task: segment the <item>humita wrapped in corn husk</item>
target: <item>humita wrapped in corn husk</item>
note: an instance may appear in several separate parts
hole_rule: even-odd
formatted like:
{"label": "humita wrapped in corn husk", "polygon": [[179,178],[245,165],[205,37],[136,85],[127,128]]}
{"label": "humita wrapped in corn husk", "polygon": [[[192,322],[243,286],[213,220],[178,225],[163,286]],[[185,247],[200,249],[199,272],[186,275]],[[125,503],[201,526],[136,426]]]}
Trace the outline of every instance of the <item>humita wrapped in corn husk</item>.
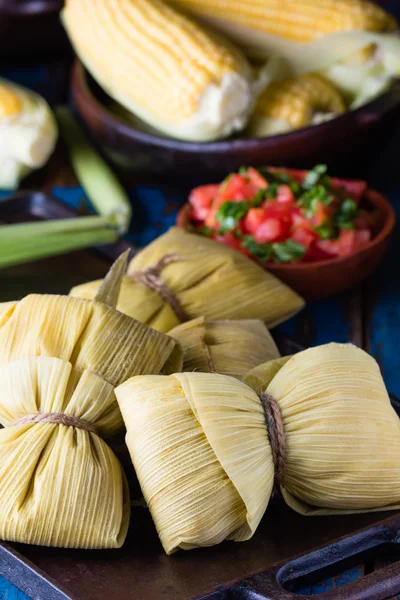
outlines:
{"label": "humita wrapped in corn husk", "polygon": [[50,295],[31,295],[18,302],[0,305],[0,421],[4,428],[0,430],[0,539],[25,543],[76,548],[116,548],[122,545],[128,528],[130,507],[129,495],[124,474],[118,460],[103,439],[120,430],[123,424],[114,392],[116,386],[135,374],[176,371],[181,365],[181,350],[176,341],[115,310],[112,305],[118,294],[118,280],[125,270],[126,259],[118,261],[93,301]]}
{"label": "humita wrapped in corn husk", "polygon": [[290,358],[280,359],[255,368],[245,379],[248,385],[228,376],[212,373],[184,373],[167,376],[146,376],[134,377],[117,388],[116,393],[127,429],[127,444],[146,500],[166,552],[216,544],[225,539],[246,540],[253,535],[268,505],[274,484],[280,485],[284,499],[294,509],[304,514],[350,513],[400,508],[400,420],[392,408],[377,364],[369,355],[352,345],[330,344],[302,352]]}
{"label": "humita wrapped in corn husk", "polygon": [[[127,276],[123,281],[117,309],[165,333],[184,321],[204,316],[207,320],[232,319],[262,319],[269,328],[277,325],[296,313],[303,307],[304,302],[296,293],[258,265],[240,253],[205,237],[189,233],[177,228],[173,228],[135,256],[129,265]],[[94,281],[73,288],[70,295],[93,299],[102,281]]]}
{"label": "humita wrapped in corn husk", "polygon": [[184,352],[183,371],[209,372],[215,372],[236,377],[240,379],[256,366],[279,357],[279,352],[275,343],[265,324],[259,320],[208,321],[202,316],[172,329],[168,334],[178,340],[181,344]]}

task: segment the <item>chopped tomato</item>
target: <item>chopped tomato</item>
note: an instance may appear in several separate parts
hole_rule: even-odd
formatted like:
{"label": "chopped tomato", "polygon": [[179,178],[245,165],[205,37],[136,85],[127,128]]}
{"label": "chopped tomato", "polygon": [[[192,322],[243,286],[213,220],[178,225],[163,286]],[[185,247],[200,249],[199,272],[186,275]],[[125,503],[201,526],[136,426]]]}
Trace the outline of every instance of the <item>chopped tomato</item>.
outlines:
{"label": "chopped tomato", "polygon": [[281,203],[288,204],[293,204],[295,201],[295,197],[289,185],[283,184],[278,187],[277,197],[277,201]]}
{"label": "chopped tomato", "polygon": [[230,176],[227,182],[221,185],[219,194],[216,200],[216,204],[219,206],[226,201],[240,201],[252,199],[257,193],[259,186],[247,181],[246,177],[236,174]]}
{"label": "chopped tomato", "polygon": [[[327,252],[320,247],[320,242],[319,241],[312,244],[308,250],[305,256],[305,260],[308,262],[314,262],[328,259],[332,258],[332,254]],[[327,241],[326,239],[322,241]]]}
{"label": "chopped tomato", "polygon": [[[380,226],[380,212],[364,212],[357,205],[365,194],[368,185],[363,181],[353,181],[329,177],[325,165],[318,165],[310,172],[306,171],[280,168],[270,168],[266,179],[257,169],[249,168],[243,174],[237,173],[230,175],[221,185],[207,185],[194,189],[189,198],[192,209],[191,219],[195,228],[218,241],[260,262],[282,260],[286,262],[303,261],[318,261],[338,256],[348,256],[367,244]],[[203,225],[214,231],[209,232]]]}
{"label": "chopped tomato", "polygon": [[263,222],[265,218],[264,212],[263,208],[254,208],[249,210],[244,220],[244,227],[247,232],[254,235],[260,226]]}
{"label": "chopped tomato", "polygon": [[204,223],[207,227],[214,228],[218,228],[219,224],[217,220],[216,221],[216,216],[218,209],[218,207],[214,206],[215,207],[211,207],[204,221]]}
{"label": "chopped tomato", "polygon": [[325,223],[329,219],[332,217],[332,210],[330,206],[325,206],[322,202],[318,202],[316,208],[315,214],[311,217],[310,222],[314,227],[318,227]]}
{"label": "chopped tomato", "polygon": [[370,230],[366,229],[362,229],[362,230],[355,231],[354,244],[354,251],[355,251],[365,246],[371,239],[371,234]]}
{"label": "chopped tomato", "polygon": [[251,184],[255,185],[259,189],[267,189],[268,187],[268,183],[258,170],[251,167],[247,169],[246,173],[246,177],[249,181]]}
{"label": "chopped tomato", "polygon": [[241,248],[241,244],[239,239],[234,236],[231,232],[229,232],[223,235],[216,235],[215,234],[214,239],[220,243],[235,249],[239,249]]}
{"label": "chopped tomato", "polygon": [[340,255],[343,256],[349,255],[352,253],[354,244],[355,234],[354,230],[342,230],[339,237]]}
{"label": "chopped tomato", "polygon": [[338,240],[332,240],[328,239],[326,240],[318,240],[315,245],[316,248],[324,253],[329,256],[340,256],[340,244]]}
{"label": "chopped tomato", "polygon": [[214,185],[212,184],[195,188],[191,193],[189,197],[189,201],[193,208],[193,215],[195,219],[200,220],[204,220],[207,218],[208,212],[212,205],[213,201],[217,196],[219,192],[220,186],[219,184]]}
{"label": "chopped tomato", "polygon": [[255,239],[258,243],[271,242],[277,241],[281,239],[285,239],[285,228],[284,224],[280,220],[273,218],[268,218],[259,226],[254,235]]}
{"label": "chopped tomato", "polygon": [[335,189],[343,189],[346,194],[351,198],[358,202],[360,202],[364,195],[367,189],[367,182],[360,180],[349,180],[332,177],[331,179],[332,187]]}
{"label": "chopped tomato", "polygon": [[318,235],[316,232],[304,227],[300,226],[295,229],[291,235],[291,239],[302,245],[307,248],[310,248],[313,242],[318,239]]}

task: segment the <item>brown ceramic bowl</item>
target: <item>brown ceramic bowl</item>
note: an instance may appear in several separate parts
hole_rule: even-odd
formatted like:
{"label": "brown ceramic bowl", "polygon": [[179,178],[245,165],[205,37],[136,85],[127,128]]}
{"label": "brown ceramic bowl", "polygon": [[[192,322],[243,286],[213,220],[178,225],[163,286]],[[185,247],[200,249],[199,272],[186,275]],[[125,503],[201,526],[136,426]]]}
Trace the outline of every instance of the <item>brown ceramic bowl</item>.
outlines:
{"label": "brown ceramic bowl", "polygon": [[[308,300],[316,300],[342,292],[357,285],[374,271],[382,259],[388,247],[394,228],[396,220],[394,209],[387,199],[375,190],[368,190],[362,204],[371,209],[379,211],[378,225],[373,238],[368,245],[349,256],[339,257],[312,263],[282,264],[268,264],[268,270]],[[186,203],[179,212],[177,219],[177,226],[187,230],[192,208],[189,203]]]}
{"label": "brown ceramic bowl", "polygon": [[7,61],[12,57],[20,58],[27,55],[31,57],[46,51],[68,48],[67,38],[60,21],[59,14],[64,4],[64,0],[0,0],[0,60],[4,57]]}
{"label": "brown ceramic bowl", "polygon": [[[152,179],[189,179],[194,184],[208,178],[220,178],[228,172],[235,171],[242,165],[258,165],[262,164],[281,165],[306,168],[324,162],[339,175],[354,175],[358,172],[352,165],[357,161],[365,166],[366,160],[378,155],[383,143],[387,142],[388,130],[384,125],[395,108],[400,106],[400,82],[396,82],[389,91],[362,108],[352,111],[325,123],[286,134],[258,139],[236,138],[208,143],[193,143],[160,136],[116,113],[110,106],[111,101],[77,61],[72,72],[72,97],[76,108],[92,135],[102,148],[120,162],[129,159],[128,167],[140,175],[150,175]],[[380,142],[379,137],[385,138]]]}

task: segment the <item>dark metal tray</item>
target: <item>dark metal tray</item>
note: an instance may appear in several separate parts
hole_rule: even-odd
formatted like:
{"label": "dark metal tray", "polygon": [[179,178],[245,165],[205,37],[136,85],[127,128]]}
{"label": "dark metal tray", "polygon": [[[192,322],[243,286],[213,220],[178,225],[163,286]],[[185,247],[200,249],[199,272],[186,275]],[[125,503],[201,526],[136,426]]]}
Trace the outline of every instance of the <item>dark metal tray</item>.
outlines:
{"label": "dark metal tray", "polygon": [[[147,509],[140,506],[141,494],[123,441],[120,437],[111,444],[123,463],[130,481],[133,504],[130,531],[123,549],[110,551],[77,551],[13,544],[0,544],[0,573],[34,600],[96,600],[100,599],[129,600],[299,600],[308,596],[294,594],[294,590],[362,563],[371,565],[362,579],[319,595],[324,600],[386,600],[400,592],[400,562],[376,570],[377,566],[385,563],[385,556],[398,561],[400,557],[400,513],[379,513],[329,517],[307,518],[294,513],[277,498],[273,500],[255,536],[245,543],[226,542],[213,548],[181,552],[168,558],[163,552]],[[15,298],[32,291],[66,293],[72,285],[90,277],[102,277],[113,258],[130,245],[122,241],[118,247],[110,246],[9,269],[0,273],[0,301]],[[73,211],[52,198],[40,193],[21,192],[9,199],[0,201],[0,221],[11,222],[49,218],[64,218],[73,216]],[[302,350],[301,346],[276,331],[275,338],[283,354],[287,354]],[[400,402],[392,397],[393,404],[400,416]]]}

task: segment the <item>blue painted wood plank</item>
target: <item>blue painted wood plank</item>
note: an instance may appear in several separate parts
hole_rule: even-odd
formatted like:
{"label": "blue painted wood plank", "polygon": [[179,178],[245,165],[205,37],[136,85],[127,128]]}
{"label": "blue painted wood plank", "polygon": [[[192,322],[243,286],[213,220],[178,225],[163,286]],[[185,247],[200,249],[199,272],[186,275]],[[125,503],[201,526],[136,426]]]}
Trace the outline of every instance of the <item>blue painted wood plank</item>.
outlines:
{"label": "blue painted wood plank", "polygon": [[366,332],[369,344],[369,350],[376,358],[380,364],[389,392],[400,397],[400,362],[398,350],[398,345],[400,338],[400,281],[399,272],[400,250],[400,176],[398,158],[398,149],[400,145],[400,126],[399,126],[390,147],[383,153],[370,178],[371,184],[388,197],[394,206],[398,218],[398,222],[391,247],[389,252],[376,274],[372,279],[369,286],[369,305],[365,308],[369,314]]}
{"label": "blue painted wood plank", "polygon": [[17,588],[7,581],[7,580],[0,576],[0,600],[29,600],[28,596],[27,596]]}

